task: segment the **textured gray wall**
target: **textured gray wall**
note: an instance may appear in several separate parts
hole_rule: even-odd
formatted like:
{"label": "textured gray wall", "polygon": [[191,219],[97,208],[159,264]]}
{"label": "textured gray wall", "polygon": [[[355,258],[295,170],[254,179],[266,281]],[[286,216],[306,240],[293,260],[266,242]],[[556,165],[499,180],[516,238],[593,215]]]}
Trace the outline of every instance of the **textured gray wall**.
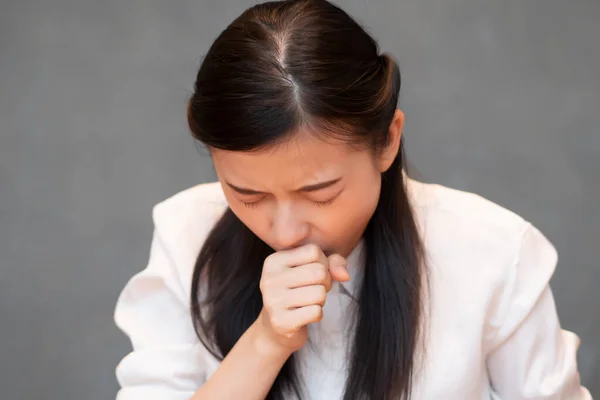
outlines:
{"label": "textured gray wall", "polygon": [[[185,106],[201,56],[221,29],[255,0],[124,1],[5,0],[0,3],[0,385],[3,399],[109,399],[117,392],[113,369],[131,345],[112,323],[113,304],[127,279],[145,266],[151,233],[151,205],[188,186],[214,179],[210,159],[198,152],[186,129]],[[372,30],[384,49],[399,57],[404,79],[402,106],[407,116],[408,156],[424,179],[479,193],[535,222],[556,245],[562,259],[553,284],[563,325],[581,336],[580,364],[583,380],[598,397],[600,390],[599,246],[600,230],[600,3],[594,0],[546,1],[496,0],[342,0],[338,2]]]}

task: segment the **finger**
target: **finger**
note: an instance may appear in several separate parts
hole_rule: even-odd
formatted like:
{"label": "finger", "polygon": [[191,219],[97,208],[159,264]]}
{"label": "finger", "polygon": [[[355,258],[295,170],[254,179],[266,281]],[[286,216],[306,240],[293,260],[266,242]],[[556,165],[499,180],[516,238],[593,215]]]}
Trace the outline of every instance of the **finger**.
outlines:
{"label": "finger", "polygon": [[313,305],[317,305],[324,306],[327,294],[327,291],[324,285],[312,285],[297,288],[290,290],[286,293],[286,299],[284,302],[284,306],[289,309]]}
{"label": "finger", "polygon": [[291,323],[295,330],[297,330],[308,324],[320,321],[323,317],[323,310],[321,306],[317,305],[309,305],[302,307],[298,308],[289,311],[289,316]]}
{"label": "finger", "polygon": [[345,282],[351,278],[347,269],[347,260],[339,254],[333,254],[328,257],[329,261],[329,270],[331,274],[333,279],[340,282]]}
{"label": "finger", "polygon": [[309,263],[311,264],[302,265],[294,268],[290,268],[282,274],[282,285],[290,289],[313,285],[322,285],[329,291],[332,285],[332,277],[327,267],[320,263]]}
{"label": "finger", "polygon": [[293,249],[280,251],[270,255],[265,262],[265,264],[270,264],[282,267],[294,267],[315,262],[319,262],[328,267],[328,259],[320,248],[314,244],[309,244]]}

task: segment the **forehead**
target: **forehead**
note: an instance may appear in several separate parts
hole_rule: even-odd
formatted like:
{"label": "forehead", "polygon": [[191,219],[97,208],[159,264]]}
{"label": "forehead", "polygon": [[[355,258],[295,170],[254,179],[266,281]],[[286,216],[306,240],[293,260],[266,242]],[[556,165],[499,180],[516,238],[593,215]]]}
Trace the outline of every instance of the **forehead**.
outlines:
{"label": "forehead", "polygon": [[339,140],[326,139],[304,132],[298,132],[282,142],[262,150],[254,152],[232,152],[216,149],[212,151],[215,168],[219,177],[234,183],[263,188],[269,184],[281,187],[290,188],[317,180],[336,178],[351,171],[356,163],[361,151]]}

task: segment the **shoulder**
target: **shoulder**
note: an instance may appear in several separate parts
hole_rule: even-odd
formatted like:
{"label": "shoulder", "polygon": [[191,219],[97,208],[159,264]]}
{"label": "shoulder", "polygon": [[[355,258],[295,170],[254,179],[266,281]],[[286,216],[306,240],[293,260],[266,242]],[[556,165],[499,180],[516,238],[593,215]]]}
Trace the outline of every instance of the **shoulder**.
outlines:
{"label": "shoulder", "polygon": [[[432,265],[432,275],[438,274],[457,285],[470,285],[473,279],[479,279],[483,287],[492,290],[492,286],[505,285],[509,282],[526,285],[545,285],[555,270],[558,256],[555,247],[538,228],[520,215],[477,194],[454,189],[437,184],[430,184],[408,179],[407,184],[413,209],[422,234],[427,255]],[[517,282],[512,280],[528,276],[528,281]]]}
{"label": "shoulder", "polygon": [[212,182],[197,185],[182,191],[160,202],[153,207],[152,215],[155,228],[161,235],[164,239],[169,237],[175,239],[187,233],[194,233],[196,237],[203,231],[210,230],[226,209],[227,205],[221,186],[219,182]]}
{"label": "shoulder", "polygon": [[196,259],[203,244],[212,229],[221,217],[228,207],[219,181],[197,185],[182,191],[154,205],[152,214],[154,225],[154,236],[160,241],[162,249],[166,252],[184,288],[189,289]]}
{"label": "shoulder", "polygon": [[535,229],[529,221],[516,213],[478,194],[448,187],[438,184],[426,183],[411,179],[407,179],[407,186],[413,210],[418,223],[423,230],[424,238],[431,241],[430,246],[441,246],[439,239],[456,246],[465,245],[468,249],[478,245],[488,248],[495,248],[504,252],[518,251],[524,237],[530,229]]}
{"label": "shoulder", "polygon": [[197,185],[182,191],[160,202],[153,207],[153,219],[156,227],[169,232],[181,230],[187,226],[198,223],[209,222],[214,219],[215,215],[223,212],[227,205],[221,186],[219,182],[212,182]]}
{"label": "shoulder", "polygon": [[442,214],[447,218],[460,220],[464,223],[474,223],[483,228],[499,231],[511,231],[523,229],[528,223],[524,218],[512,211],[476,193],[464,191],[433,183],[425,183],[412,179],[408,179],[407,184],[411,199],[411,203],[417,215],[423,217],[434,215],[439,218]]}
{"label": "shoulder", "polygon": [[197,254],[206,236],[227,207],[225,200],[218,183],[210,183],[196,186],[176,194],[154,206],[153,210],[154,230],[147,266],[129,279],[119,296],[114,311],[114,322],[131,340],[133,351],[123,358],[115,370],[123,390],[120,395],[147,392],[161,384],[166,388],[172,380],[175,369],[189,371],[185,373],[186,381],[177,383],[190,388],[190,393],[206,379],[206,374],[216,368],[218,361],[204,346],[200,345],[190,314],[191,280]]}
{"label": "shoulder", "polygon": [[557,265],[558,256],[555,248],[539,229],[519,215],[479,195],[434,184],[428,184],[408,179],[407,184],[417,222],[422,233],[431,284],[435,288],[434,305],[444,313],[468,311],[474,322],[485,320],[486,333],[500,338],[503,332],[508,332],[524,318],[548,285]]}

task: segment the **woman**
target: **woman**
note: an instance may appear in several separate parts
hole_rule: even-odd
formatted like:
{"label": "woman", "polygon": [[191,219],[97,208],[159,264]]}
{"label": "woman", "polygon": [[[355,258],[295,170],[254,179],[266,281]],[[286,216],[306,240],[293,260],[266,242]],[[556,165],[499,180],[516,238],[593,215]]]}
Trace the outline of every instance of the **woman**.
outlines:
{"label": "woman", "polygon": [[558,258],[552,244],[534,227],[516,215],[477,196],[409,179],[403,172],[402,142],[403,114],[397,107],[401,75],[392,57],[379,54],[376,42],[342,10],[323,0],[298,0],[260,4],[244,12],[214,42],[201,66],[187,113],[192,135],[209,149],[220,182],[195,186],[157,205],[154,210],[155,230],[148,267],[130,280],[120,297],[115,316],[117,324],[131,339],[135,350],[121,361],[116,371],[122,388],[117,399],[401,399],[590,399],[589,392],[580,386],[575,356],[579,338],[561,329],[548,283]]}

